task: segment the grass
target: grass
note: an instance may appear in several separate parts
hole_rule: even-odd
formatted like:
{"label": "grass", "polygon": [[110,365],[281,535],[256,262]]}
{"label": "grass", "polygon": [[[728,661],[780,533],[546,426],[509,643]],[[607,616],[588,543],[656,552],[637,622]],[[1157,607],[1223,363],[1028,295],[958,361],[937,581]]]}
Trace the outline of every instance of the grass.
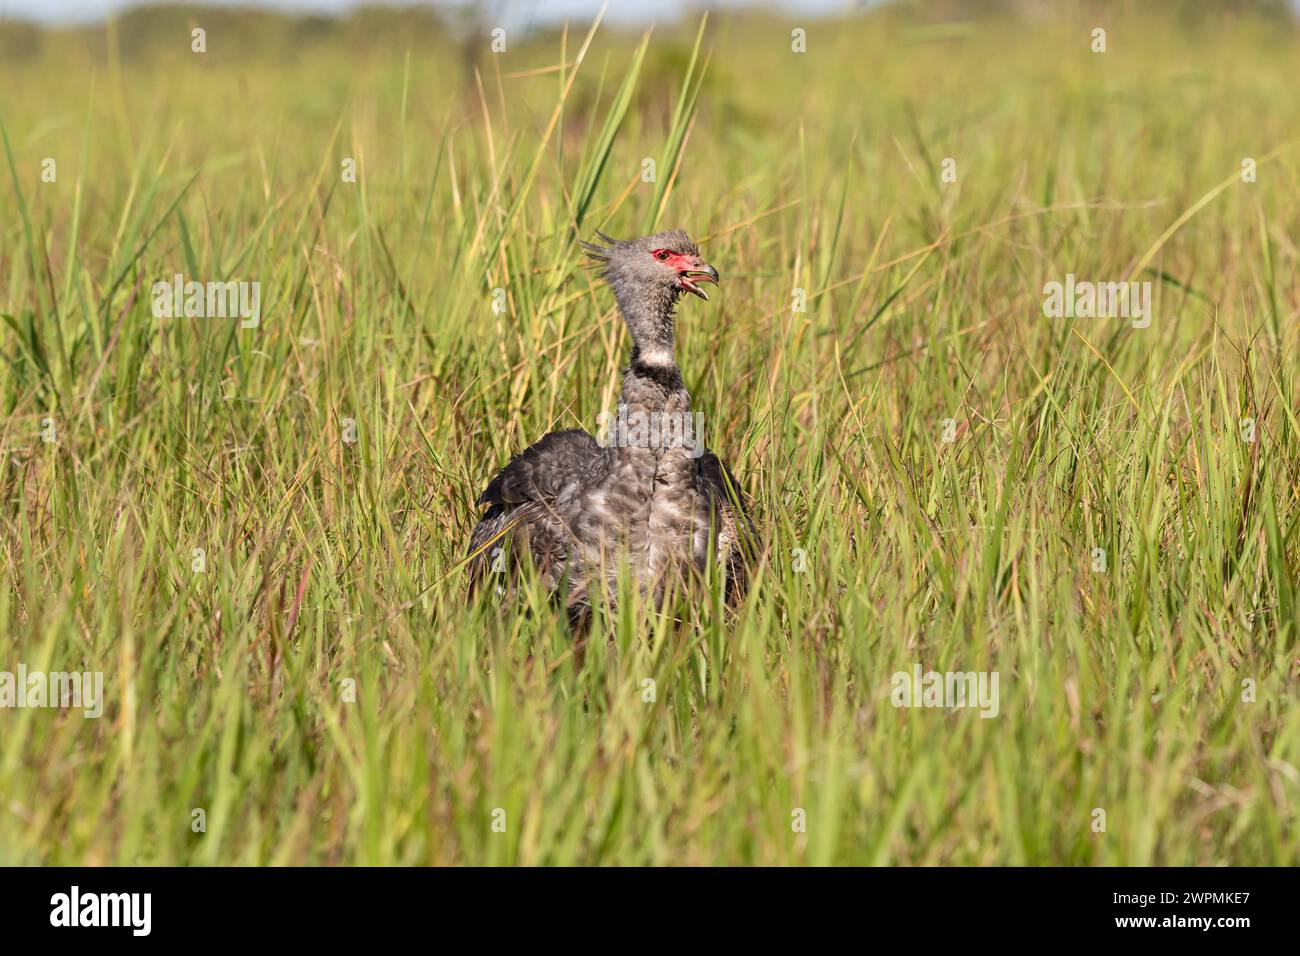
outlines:
{"label": "grass", "polygon": [[[1300,711],[1296,707],[1300,505],[1299,274],[1297,31],[1249,19],[1108,19],[1108,52],[1089,51],[1093,19],[981,20],[941,28],[887,10],[850,21],[808,23],[808,53],[790,52],[790,23],[755,13],[656,28],[648,38],[583,25],[479,51],[477,77],[441,33],[356,48],[332,32],[277,55],[233,49],[214,18],[205,55],[189,52],[188,27],[140,53],[125,30],[57,35],[0,74],[5,155],[0,202],[0,445],[0,669],[103,670],[107,705],[101,720],[53,710],[0,710],[0,864],[1293,864],[1300,861]],[[608,294],[581,265],[576,239],[658,226],[687,227],[723,275],[720,294],[681,308],[679,358],[709,438],[752,494],[765,550],[750,597],[733,614],[713,594],[660,618],[632,602],[603,622],[579,670],[562,623],[533,592],[532,614],[466,597],[462,561],[479,490],[508,456],[554,427],[588,427],[614,402],[629,343]],[[151,316],[151,284],[174,275],[261,282],[262,322]],[[891,675],[914,667],[999,673],[999,716],[891,706]],[[1065,278],[1152,281],[1155,321],[1045,318],[1042,285]],[[1257,181],[1240,181],[1242,158],[1257,159]]]}

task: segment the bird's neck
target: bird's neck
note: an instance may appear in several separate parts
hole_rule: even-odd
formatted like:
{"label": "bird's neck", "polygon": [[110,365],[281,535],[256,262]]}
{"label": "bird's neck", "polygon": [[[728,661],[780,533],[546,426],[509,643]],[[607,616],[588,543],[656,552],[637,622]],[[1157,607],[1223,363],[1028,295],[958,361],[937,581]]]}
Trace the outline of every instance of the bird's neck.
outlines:
{"label": "bird's neck", "polygon": [[671,481],[674,475],[686,477],[694,473],[698,425],[690,410],[691,403],[674,356],[673,310],[676,295],[656,304],[619,302],[633,339],[631,361],[625,372],[620,399],[619,418],[627,427],[615,450],[616,459],[629,470],[625,473],[640,476],[652,491],[657,481]]}
{"label": "bird's neck", "polygon": [[633,340],[631,361],[624,378],[621,401],[626,406],[640,406],[649,411],[659,411],[671,407],[675,410],[689,403],[675,358],[674,310],[676,296],[671,296],[660,301],[650,302],[639,300],[618,303]]}

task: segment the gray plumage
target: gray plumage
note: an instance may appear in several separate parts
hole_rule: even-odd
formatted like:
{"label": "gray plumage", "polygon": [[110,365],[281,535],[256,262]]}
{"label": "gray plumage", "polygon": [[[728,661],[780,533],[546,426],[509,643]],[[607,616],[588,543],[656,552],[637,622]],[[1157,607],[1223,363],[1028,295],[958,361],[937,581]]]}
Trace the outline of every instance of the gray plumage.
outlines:
{"label": "gray plumage", "polygon": [[632,339],[631,361],[624,376],[617,422],[661,422],[661,428],[603,435],[604,445],[582,429],[551,433],[515,457],[492,479],[477,503],[488,507],[471,534],[469,569],[473,583],[493,583],[506,594],[521,560],[531,561],[547,586],[562,596],[573,620],[583,618],[603,586],[608,596],[624,562],[643,592],[658,602],[672,577],[691,577],[713,558],[725,573],[728,598],[735,601],[747,587],[746,565],[753,556],[754,532],[738,483],[717,456],[695,445],[703,436],[685,432],[692,421],[690,400],[674,358],[674,312],[680,297],[687,292],[708,300],[699,283],[719,281],[716,270],[702,260],[696,243],[678,229],[634,240],[617,241],[601,235],[605,245],[582,244],[612,289]]}

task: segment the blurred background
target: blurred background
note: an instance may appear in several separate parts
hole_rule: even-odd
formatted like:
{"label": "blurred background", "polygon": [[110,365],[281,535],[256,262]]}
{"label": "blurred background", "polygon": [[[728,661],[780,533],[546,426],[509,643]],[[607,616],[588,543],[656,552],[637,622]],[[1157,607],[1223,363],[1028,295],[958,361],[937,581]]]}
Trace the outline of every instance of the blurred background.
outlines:
{"label": "blurred background", "polygon": [[[25,36],[20,24],[67,28],[94,27],[113,17],[121,20],[124,30],[150,33],[152,24],[165,24],[178,17],[201,13],[219,24],[243,19],[271,32],[270,40],[283,32],[297,41],[319,39],[373,22],[402,23],[412,39],[436,28],[457,34],[485,23],[530,33],[568,21],[575,24],[590,22],[602,7],[602,0],[396,0],[380,4],[366,0],[214,0],[204,3],[152,3],[147,0],[0,0],[0,22],[8,22],[10,36]],[[666,24],[702,13],[723,14],[770,12],[811,20],[845,17],[884,5],[930,19],[980,18],[994,16],[1040,19],[1071,12],[1097,14],[1148,11],[1175,11],[1185,21],[1212,19],[1221,14],[1257,14],[1291,20],[1300,9],[1300,0],[1011,0],[731,0],[610,0],[604,21],[609,25],[637,26],[653,23]],[[18,53],[10,46],[5,53]]]}

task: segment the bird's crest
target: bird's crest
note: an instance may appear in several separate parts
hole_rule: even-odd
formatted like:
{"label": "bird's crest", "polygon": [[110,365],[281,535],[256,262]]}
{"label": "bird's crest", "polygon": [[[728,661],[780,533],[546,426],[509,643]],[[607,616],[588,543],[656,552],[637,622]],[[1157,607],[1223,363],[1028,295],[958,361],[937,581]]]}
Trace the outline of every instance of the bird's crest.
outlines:
{"label": "bird's crest", "polygon": [[600,231],[596,231],[595,235],[604,245],[580,240],[580,245],[585,255],[594,263],[604,267],[601,275],[607,275],[610,262],[618,253],[625,253],[635,247],[650,249],[658,245],[680,254],[698,256],[700,252],[698,247],[685,231],[678,229],[671,229],[635,240],[618,240]]}
{"label": "bird's crest", "polygon": [[611,256],[620,242],[604,233],[597,230],[596,236],[607,245],[603,246],[592,242],[580,241],[581,246],[586,256],[595,262],[604,264],[609,262]]}

